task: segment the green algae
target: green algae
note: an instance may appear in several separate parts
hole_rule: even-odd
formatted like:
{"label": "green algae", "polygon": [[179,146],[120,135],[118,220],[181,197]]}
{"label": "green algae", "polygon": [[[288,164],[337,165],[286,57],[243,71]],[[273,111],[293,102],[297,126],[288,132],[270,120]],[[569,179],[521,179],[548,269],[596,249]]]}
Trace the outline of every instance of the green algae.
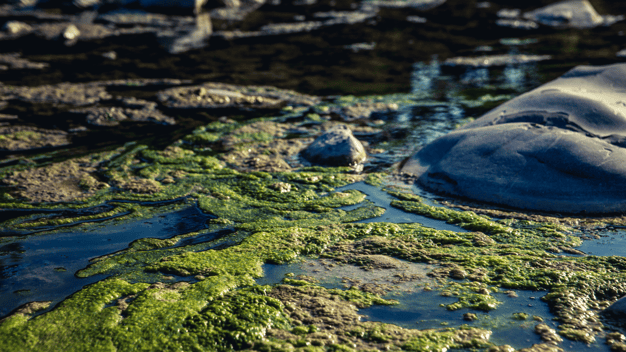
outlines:
{"label": "green algae", "polygon": [[[239,172],[226,167],[217,156],[202,154],[195,146],[213,146],[227,136],[236,136],[238,144],[250,140],[270,140],[270,134],[234,133],[243,124],[215,122],[162,151],[131,144],[101,160],[99,170],[112,187],[82,201],[62,206],[77,209],[116,200],[161,202],[187,196],[204,211],[217,216],[208,229],[167,239],[143,239],[133,242],[126,250],[96,259],[76,275],[81,278],[103,273],[114,277],[87,287],[44,314],[33,318],[17,314],[0,323],[0,333],[9,337],[0,346],[24,346],[23,349],[45,350],[57,343],[66,350],[113,349],[134,346],[138,349],[226,350],[252,348],[256,350],[342,350],[396,348],[415,351],[487,347],[488,332],[463,338],[464,328],[433,331],[400,330],[392,325],[346,321],[340,330],[308,322],[302,307],[292,310],[287,303],[289,295],[340,303],[344,312],[372,305],[395,303],[359,290],[327,290],[303,280],[289,279],[274,287],[254,285],[254,279],[263,276],[263,263],[284,264],[305,256],[328,258],[340,262],[355,254],[380,254],[406,260],[434,264],[437,268],[429,274],[439,280],[438,290],[459,299],[445,308],[491,311],[500,304],[490,293],[502,288],[549,291],[544,300],[553,307],[561,325],[559,333],[568,338],[590,342],[597,333],[597,320],[591,312],[626,293],[626,280],[621,273],[626,264],[621,257],[562,257],[554,255],[560,247],[573,248],[581,242],[563,226],[517,219],[494,220],[486,216],[427,205],[417,195],[388,191],[399,199],[392,206],[459,226],[473,232],[459,233],[431,229],[415,224],[348,224],[354,221],[380,216],[385,210],[374,206],[358,191],[334,192],[334,188],[344,186],[358,179],[349,168],[302,168],[295,172]],[[154,215],[148,206],[115,202],[116,210],[91,216],[50,219],[19,218],[6,223],[15,228],[69,224],[130,212],[129,217]],[[182,240],[226,229],[234,231],[224,238],[177,248]],[[127,185],[138,180],[158,181],[158,191],[144,193]],[[167,285],[159,282],[177,280],[169,275],[194,276],[198,282]],[[386,174],[367,174],[366,182],[381,187]],[[27,208],[33,205],[19,201],[7,203],[7,207]],[[362,206],[347,212],[336,208],[358,204]],[[293,109],[287,113],[304,115],[310,109]],[[346,98],[339,104],[354,105],[358,98]],[[290,184],[288,189],[275,184]],[[290,293],[280,297],[277,291]]]}

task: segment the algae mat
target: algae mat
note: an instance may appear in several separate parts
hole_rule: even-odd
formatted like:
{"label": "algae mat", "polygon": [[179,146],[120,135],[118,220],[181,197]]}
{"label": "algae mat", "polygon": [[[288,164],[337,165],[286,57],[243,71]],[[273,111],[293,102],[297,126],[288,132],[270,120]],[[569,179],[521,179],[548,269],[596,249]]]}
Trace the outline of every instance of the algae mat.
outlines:
{"label": "algae mat", "polygon": [[[1,5],[0,128],[0,351],[102,350],[265,351],[301,350],[314,351],[390,350],[423,351],[626,351],[624,329],[601,315],[602,310],[626,294],[623,216],[579,218],[519,211],[439,197],[418,188],[410,176],[397,172],[403,160],[418,148],[580,64],[600,65],[618,62],[626,25],[619,17],[626,9],[620,2],[590,1],[604,23],[594,28],[551,27],[524,15],[554,2],[456,1],[365,3],[319,0],[288,3],[240,1],[239,7],[209,9],[215,35],[200,41],[207,18],[182,9],[142,9],[138,3],[120,11],[116,2],[46,2],[29,8],[26,1]],[[339,124],[346,125],[364,145],[368,160],[356,167],[327,168],[308,164],[298,153],[316,138]]]}
{"label": "algae mat", "polygon": [[[45,165],[16,165],[3,167],[3,175],[16,187],[4,194],[3,208],[12,210],[4,221],[3,254],[15,257],[32,255],[38,241],[49,239],[49,246],[63,246],[61,239],[71,232],[74,241],[84,241],[95,252],[87,252],[78,263],[54,268],[63,289],[45,299],[31,283],[12,293],[27,303],[14,308],[1,322],[3,350],[43,350],[130,349],[237,350],[368,350],[391,349],[416,350],[519,348],[551,349],[589,347],[598,350],[623,346],[613,327],[602,320],[599,312],[626,293],[623,257],[587,255],[576,249],[588,237],[624,222],[621,217],[575,219],[491,209],[446,203],[414,187],[405,176],[388,171],[359,173],[357,169],[308,166],[288,146],[299,145],[339,122],[323,119],[325,111],[381,98],[343,98],[310,106],[293,105],[274,112],[275,116],[242,121],[226,120],[209,123],[162,150],[132,143],[108,152],[62,161],[83,171],[63,184],[75,188],[73,201],[41,202],[28,181],[40,171],[55,178],[55,161]],[[51,250],[39,269],[30,271],[33,281],[61,261],[51,259],[68,252]],[[280,266],[319,261],[318,267],[296,273],[290,265],[283,274],[272,273],[268,265]],[[357,133],[380,134],[384,128],[346,123]],[[385,140],[368,144],[371,160],[385,148]],[[410,103],[408,97],[391,96],[400,109]],[[18,277],[24,263],[18,258],[14,270]],[[522,332],[527,340],[512,338]],[[429,302],[421,311],[417,302]]]}

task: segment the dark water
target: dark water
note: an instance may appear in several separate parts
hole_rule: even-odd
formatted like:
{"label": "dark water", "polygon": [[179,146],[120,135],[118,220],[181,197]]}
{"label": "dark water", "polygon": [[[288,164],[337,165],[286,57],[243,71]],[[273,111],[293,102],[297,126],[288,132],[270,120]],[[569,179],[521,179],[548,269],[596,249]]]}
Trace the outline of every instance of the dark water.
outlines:
{"label": "dark water", "polygon": [[[170,78],[189,79],[196,83],[210,81],[239,84],[271,85],[317,95],[361,95],[412,94],[432,102],[400,109],[397,123],[419,119],[424,132],[412,132],[411,144],[425,142],[435,137],[429,130],[452,124],[459,118],[479,115],[496,105],[492,103],[474,107],[464,106],[454,96],[473,99],[486,95],[519,94],[557,77],[578,64],[607,64],[624,61],[614,54],[626,47],[626,22],[589,29],[558,29],[542,26],[534,31],[497,26],[497,12],[504,8],[518,8],[524,12],[555,2],[550,0],[517,1],[491,0],[488,7],[478,6],[479,1],[449,0],[442,5],[425,12],[414,9],[380,9],[374,19],[360,23],[329,26],[306,32],[227,40],[214,36],[208,40],[205,47],[178,54],[169,53],[154,33],[116,36],[86,41],[67,46],[58,40],[48,40],[32,35],[1,41],[0,53],[20,52],[28,60],[48,63],[49,67],[42,70],[0,70],[0,82],[9,85],[35,85],[131,78]],[[175,113],[178,124],[174,127],[143,123],[123,123],[115,128],[98,127],[73,134],[71,147],[56,148],[58,158],[114,147],[129,141],[136,141],[165,147],[197,127],[222,116],[234,114],[246,118],[260,115],[254,112],[196,111]],[[252,31],[270,23],[297,22],[296,17],[314,21],[316,12],[353,11],[361,5],[353,0],[320,0],[311,5],[297,7],[287,0],[278,5],[267,3],[240,21],[213,19],[214,31],[229,30]],[[67,130],[85,125],[80,119],[67,113],[67,107],[11,101],[2,113],[18,115],[18,120],[6,122],[11,125],[26,125]],[[541,63],[480,68],[441,67],[445,59],[461,56],[472,57],[499,54],[551,55],[551,59]],[[162,86],[146,87],[111,87],[106,89],[113,95],[129,95],[155,101],[155,94]],[[617,15],[626,13],[626,3],[620,1],[592,0],[592,4],[601,15]],[[41,21],[30,14],[0,16],[0,26],[13,19],[35,24]],[[345,47],[357,43],[375,43],[371,50],[352,50]],[[191,11],[160,10],[164,14],[192,16]],[[0,158],[34,154],[33,152],[1,153]],[[407,16],[417,16],[427,19],[424,23],[407,22]],[[51,0],[49,13],[67,12],[68,6],[55,9]],[[106,59],[101,55],[111,51],[117,52],[117,60]],[[96,17],[94,24],[107,24],[103,18]],[[114,10],[102,7],[99,12]],[[128,11],[137,11],[136,7],[130,6]]]}
{"label": "dark water", "polygon": [[[375,205],[386,209],[385,213],[379,217],[357,221],[357,223],[383,222],[400,223],[418,223],[422,225],[440,230],[445,230],[457,232],[468,232],[458,226],[447,224],[446,222],[432,219],[420,215],[409,213],[393,207],[390,205],[391,201],[396,200],[396,198],[374,186],[369,185],[363,182],[359,182],[343,187],[337,188],[336,191],[353,190],[357,190],[367,195],[366,200],[371,201]],[[353,205],[355,206],[344,207],[341,209],[350,210],[360,206],[361,205]]]}
{"label": "dark water", "polygon": [[0,316],[4,316],[22,304],[29,302],[50,300],[56,303],[88,284],[101,280],[105,276],[99,275],[87,278],[77,278],[73,274],[88,265],[90,259],[125,249],[132,241],[146,237],[163,239],[204,229],[206,220],[214,217],[203,213],[194,205],[175,212],[160,214],[148,220],[128,221],[118,225],[95,226],[85,230],[70,229],[66,232],[61,232],[48,235],[37,235],[8,239],[0,245]]}

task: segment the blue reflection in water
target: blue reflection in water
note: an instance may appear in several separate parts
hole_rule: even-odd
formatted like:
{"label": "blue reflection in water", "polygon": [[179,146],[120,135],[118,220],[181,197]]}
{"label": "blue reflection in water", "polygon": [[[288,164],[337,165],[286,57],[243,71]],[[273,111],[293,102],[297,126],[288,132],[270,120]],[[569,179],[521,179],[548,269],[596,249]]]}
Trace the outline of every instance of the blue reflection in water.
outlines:
{"label": "blue reflection in water", "polygon": [[440,64],[437,58],[433,58],[431,62],[427,64],[420,62],[413,64],[413,70],[411,74],[411,94],[418,98],[422,97],[430,97],[435,84],[435,81],[441,77],[441,69]]}
{"label": "blue reflection in water", "polygon": [[[398,199],[381,190],[374,186],[369,185],[363,182],[359,182],[335,189],[338,191],[351,190],[357,190],[367,195],[366,200],[371,201],[374,205],[387,209],[382,216],[358,221],[356,223],[386,222],[397,223],[418,223],[428,227],[434,228],[440,230],[447,230],[457,232],[468,232],[457,226],[448,224],[444,221],[436,220],[419,215],[405,212],[390,205],[391,201]],[[363,205],[358,203],[357,205],[346,207],[342,207],[343,210],[351,210]]]}
{"label": "blue reflection in water", "polygon": [[0,246],[0,316],[4,316],[22,304],[33,301],[51,301],[55,304],[86,285],[102,279],[104,275],[99,275],[88,278],[77,278],[73,274],[88,265],[90,259],[125,249],[132,241],[142,238],[157,238],[162,239],[200,230],[206,227],[205,221],[215,216],[205,214],[196,206],[191,206],[181,210],[156,216],[148,220],[130,221],[115,225],[100,226],[83,229],[74,228],[69,231],[45,235],[36,235],[11,239],[11,242]]}
{"label": "blue reflection in water", "polygon": [[626,256],[626,230],[619,230],[615,232],[604,232],[600,233],[601,239],[592,239],[584,240],[581,246],[575,248],[590,255],[603,256]]}

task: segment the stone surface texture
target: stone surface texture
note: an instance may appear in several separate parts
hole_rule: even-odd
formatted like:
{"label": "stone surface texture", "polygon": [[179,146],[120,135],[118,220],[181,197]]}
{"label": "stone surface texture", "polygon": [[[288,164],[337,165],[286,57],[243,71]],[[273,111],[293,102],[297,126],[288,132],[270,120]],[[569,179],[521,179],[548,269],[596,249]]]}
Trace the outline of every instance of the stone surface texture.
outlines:
{"label": "stone surface texture", "polygon": [[544,7],[538,9],[524,14],[524,18],[536,21],[545,25],[556,27],[585,28],[592,28],[600,25],[611,24],[622,19],[620,16],[603,16],[599,15],[590,3],[586,0],[570,0],[564,1]]}
{"label": "stone surface texture", "polygon": [[401,170],[418,176],[417,182],[432,190],[466,198],[525,209],[569,213],[603,213],[623,211],[626,207],[626,96],[626,64],[617,64],[608,66],[579,66],[557,79],[509,101],[459,129],[432,142],[407,161]]}
{"label": "stone surface texture", "polygon": [[366,158],[366,152],[361,142],[355,138],[350,129],[344,125],[339,125],[325,132],[311,143],[306,149],[302,151],[302,156],[309,161],[316,164],[335,166],[352,166],[364,162]]}

